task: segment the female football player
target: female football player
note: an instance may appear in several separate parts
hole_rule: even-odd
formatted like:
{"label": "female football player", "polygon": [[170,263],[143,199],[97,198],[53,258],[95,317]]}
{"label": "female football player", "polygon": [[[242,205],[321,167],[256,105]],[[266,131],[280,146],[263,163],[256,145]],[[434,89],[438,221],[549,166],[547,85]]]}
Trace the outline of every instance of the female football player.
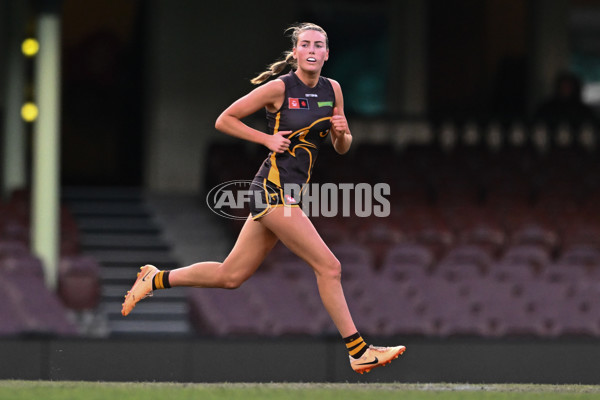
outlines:
{"label": "female football player", "polygon": [[[252,276],[270,251],[279,240],[294,253],[308,263],[314,270],[322,302],[347,346],[351,367],[359,373],[387,364],[404,352],[405,346],[387,347],[368,346],[358,332],[348,309],[341,283],[342,268],[339,261],[324,242],[299,205],[299,200],[284,193],[285,186],[292,184],[302,186],[308,183],[320,145],[329,135],[336,153],[345,154],[353,141],[344,112],[344,104],[340,83],[321,76],[322,67],[329,57],[328,36],[322,28],[312,23],[304,23],[290,27],[292,47],[283,60],[271,64],[267,70],[252,80],[258,87],[229,106],[216,120],[216,129],[234,137],[264,145],[271,151],[255,176],[252,186],[260,201],[251,201],[251,214],[247,219],[232,250],[223,262],[201,262],[169,271],[160,271],[152,265],[142,267],[137,280],[126,296],[122,311],[122,315],[128,315],[138,301],[150,295],[153,290],[179,286],[235,289]],[[268,133],[255,130],[241,121],[262,108],[267,109]],[[269,79],[280,74],[288,66],[292,67],[290,72],[275,79]]]}

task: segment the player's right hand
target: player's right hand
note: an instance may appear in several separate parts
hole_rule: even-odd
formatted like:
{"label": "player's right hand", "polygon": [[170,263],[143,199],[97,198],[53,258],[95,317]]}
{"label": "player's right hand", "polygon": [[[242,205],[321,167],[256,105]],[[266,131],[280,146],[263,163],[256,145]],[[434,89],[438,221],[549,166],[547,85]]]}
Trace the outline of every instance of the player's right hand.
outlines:
{"label": "player's right hand", "polygon": [[266,147],[272,151],[278,153],[282,153],[289,148],[291,142],[286,136],[292,133],[292,131],[279,131],[274,134],[269,136],[266,143]]}

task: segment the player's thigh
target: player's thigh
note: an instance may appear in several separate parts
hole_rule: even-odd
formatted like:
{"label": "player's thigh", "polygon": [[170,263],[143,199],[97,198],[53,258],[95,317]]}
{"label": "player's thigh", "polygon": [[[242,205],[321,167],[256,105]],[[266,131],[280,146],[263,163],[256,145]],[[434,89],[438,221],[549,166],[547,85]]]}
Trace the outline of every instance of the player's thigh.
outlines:
{"label": "player's thigh", "polygon": [[261,223],[254,220],[249,216],[242,228],[233,248],[223,263],[222,268],[230,272],[238,272],[246,279],[255,272],[262,262],[278,241],[277,236]]}
{"label": "player's thigh", "polygon": [[301,258],[319,272],[325,269],[331,270],[339,268],[339,262],[323,240],[308,217],[304,213],[300,207],[292,207],[290,208],[278,207],[261,218],[261,222],[281,240],[283,244],[295,254]]}

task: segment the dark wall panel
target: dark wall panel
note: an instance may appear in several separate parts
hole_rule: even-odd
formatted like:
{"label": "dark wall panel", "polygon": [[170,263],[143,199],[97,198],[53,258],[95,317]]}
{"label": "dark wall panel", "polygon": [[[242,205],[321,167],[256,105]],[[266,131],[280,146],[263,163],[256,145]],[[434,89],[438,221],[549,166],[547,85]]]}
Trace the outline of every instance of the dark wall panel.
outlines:
{"label": "dark wall panel", "polygon": [[114,381],[229,382],[440,382],[497,383],[598,384],[600,380],[597,371],[600,360],[600,347],[597,340],[494,340],[472,339],[434,340],[419,339],[407,340],[407,353],[390,365],[364,375],[358,375],[350,369],[344,347],[339,340],[280,339],[270,340],[145,340],[0,340],[0,352],[3,356],[0,365],[0,379]]}

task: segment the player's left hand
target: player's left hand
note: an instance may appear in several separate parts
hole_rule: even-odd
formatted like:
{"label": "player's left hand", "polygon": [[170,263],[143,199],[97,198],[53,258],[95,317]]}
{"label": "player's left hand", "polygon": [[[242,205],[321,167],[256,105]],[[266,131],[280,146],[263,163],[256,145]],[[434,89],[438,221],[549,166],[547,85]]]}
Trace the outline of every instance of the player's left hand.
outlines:
{"label": "player's left hand", "polygon": [[339,113],[338,107],[334,107],[333,111],[333,115],[331,118],[331,132],[333,136],[337,137],[341,137],[348,132],[348,124],[345,116]]}

